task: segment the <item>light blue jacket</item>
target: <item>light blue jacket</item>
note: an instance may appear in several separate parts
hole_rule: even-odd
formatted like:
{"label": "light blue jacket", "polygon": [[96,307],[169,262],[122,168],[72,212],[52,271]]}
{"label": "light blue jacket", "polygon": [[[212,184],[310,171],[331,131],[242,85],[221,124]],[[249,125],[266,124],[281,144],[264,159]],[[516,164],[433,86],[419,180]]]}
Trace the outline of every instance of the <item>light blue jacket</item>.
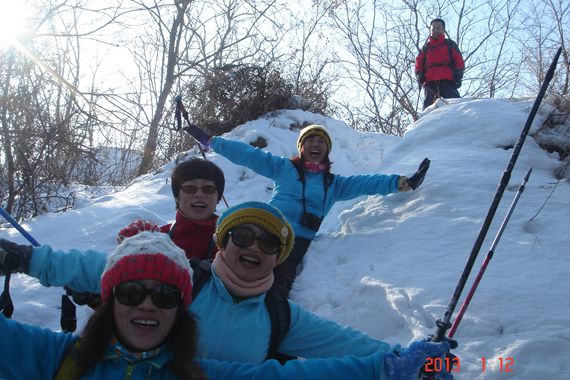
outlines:
{"label": "light blue jacket", "polygon": [[[7,319],[0,312],[0,380],[38,380],[53,379],[67,354],[77,339],[74,335],[44,329]],[[209,380],[264,380],[269,379],[328,380],[333,379],[369,380],[374,379],[385,380],[384,354],[379,353],[365,358],[351,357],[332,359],[297,360],[289,362],[282,366],[275,360],[267,361],[258,366],[246,363],[229,363],[212,360],[197,360]],[[152,358],[129,363],[120,355],[113,354],[103,360],[82,379],[98,379],[151,380],[158,379],[167,380],[176,379],[165,366],[171,358],[167,349]]]}
{"label": "light blue jacket", "polygon": [[[270,339],[270,318],[264,302],[265,293],[261,295],[236,302],[213,270],[211,278],[206,282],[190,306],[190,311],[197,317],[200,330],[198,352],[199,357],[228,361],[260,363],[266,358]],[[388,344],[371,338],[359,331],[319,317],[289,300],[291,312],[291,323],[289,331],[278,350],[285,354],[307,358],[338,357],[348,355],[365,356],[378,352],[387,352],[390,348]],[[39,279],[43,286],[69,286],[76,291],[100,293],[100,278],[105,264],[106,254],[94,251],[54,251],[48,246],[34,248],[31,261],[29,274]]]}
{"label": "light blue jacket", "polygon": [[[211,139],[211,146],[214,151],[236,164],[244,166],[274,181],[274,187],[270,203],[281,211],[290,223],[297,237],[302,237],[310,240],[314,239],[316,232],[300,224],[301,217],[303,213],[303,187],[296,169],[288,158],[275,155],[240,141],[228,140],[218,136]],[[398,183],[399,175],[384,175],[380,174],[345,176],[334,175],[332,182],[328,188],[325,196],[325,188],[323,182],[323,174],[305,171],[305,211],[324,218],[336,202],[352,199],[364,195],[372,195],[376,194],[385,195],[398,192]]]}

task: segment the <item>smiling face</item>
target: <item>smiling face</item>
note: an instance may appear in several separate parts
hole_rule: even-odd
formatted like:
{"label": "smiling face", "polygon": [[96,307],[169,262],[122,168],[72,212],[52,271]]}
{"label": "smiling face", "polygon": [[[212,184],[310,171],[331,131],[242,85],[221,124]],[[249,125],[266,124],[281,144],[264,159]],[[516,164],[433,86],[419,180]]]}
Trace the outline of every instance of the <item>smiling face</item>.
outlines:
{"label": "smiling face", "polygon": [[307,162],[324,162],[325,158],[328,153],[328,149],[325,138],[319,135],[312,135],[305,139],[304,144],[303,142],[301,153]]}
{"label": "smiling face", "polygon": [[[175,198],[179,209],[183,215],[192,220],[207,220],[213,217],[218,201],[218,192],[216,191],[210,194],[207,194],[207,189],[216,188],[214,181],[203,179],[192,179],[182,183],[178,197]],[[184,191],[184,186],[194,186],[198,190],[193,194],[189,194]]]}
{"label": "smiling face", "polygon": [[[135,352],[148,351],[157,347],[163,343],[175,322],[177,313],[177,307],[168,309],[158,308],[152,301],[150,296],[147,296],[143,302],[136,306],[130,306],[124,305],[115,299],[113,313],[118,337],[122,344],[130,350]],[[159,281],[146,279],[141,281],[149,290],[156,286],[163,283]]]}
{"label": "smiling face", "polygon": [[[227,264],[238,277],[244,281],[254,281],[262,279],[268,276],[273,270],[276,264],[277,254],[270,255],[262,252],[258,246],[259,242],[256,240],[251,246],[244,248],[235,245],[230,235],[226,245],[221,252]],[[268,232],[254,224],[244,224],[250,227],[255,231],[256,237]]]}

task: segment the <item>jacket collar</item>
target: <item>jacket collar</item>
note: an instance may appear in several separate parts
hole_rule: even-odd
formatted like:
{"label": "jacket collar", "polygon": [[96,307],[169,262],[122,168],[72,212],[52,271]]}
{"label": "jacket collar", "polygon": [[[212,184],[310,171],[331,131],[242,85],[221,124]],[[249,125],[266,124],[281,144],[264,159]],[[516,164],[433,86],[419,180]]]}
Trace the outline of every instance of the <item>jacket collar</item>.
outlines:
{"label": "jacket collar", "polygon": [[148,364],[156,368],[161,368],[171,360],[171,352],[163,345],[150,351],[140,352],[131,352],[120,343],[117,338],[113,338],[105,353],[105,359],[114,360],[122,359],[131,364],[142,362],[148,362]]}
{"label": "jacket collar", "polygon": [[196,226],[215,227],[216,222],[218,218],[218,216],[214,214],[213,217],[207,220],[200,221],[187,218],[180,210],[177,210],[175,219],[177,226],[186,226],[191,227]]}
{"label": "jacket collar", "polygon": [[430,35],[429,40],[434,43],[440,43],[444,41],[446,37],[445,34],[441,34],[436,38],[435,38]]}

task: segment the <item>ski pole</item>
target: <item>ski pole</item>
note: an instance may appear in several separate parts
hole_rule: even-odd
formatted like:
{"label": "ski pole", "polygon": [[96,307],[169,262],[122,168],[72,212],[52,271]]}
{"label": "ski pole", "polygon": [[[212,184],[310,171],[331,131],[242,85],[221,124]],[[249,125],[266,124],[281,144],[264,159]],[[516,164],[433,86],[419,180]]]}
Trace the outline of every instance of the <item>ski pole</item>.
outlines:
{"label": "ski pole", "polygon": [[487,267],[493,256],[499,241],[506,227],[522,193],[532,171],[531,167],[527,173],[518,189],[518,190],[497,233],[485,258],[471,288],[458,313],[452,325],[448,335],[449,338],[453,338],[454,335],[470,302]]}
{"label": "ski pole", "polygon": [[[178,125],[177,130],[181,130],[181,121],[180,116],[182,115],[186,121],[189,126],[191,126],[191,123],[189,119],[188,113],[185,108],[182,102],[182,98],[179,94],[175,99],[176,103],[176,110],[175,114]],[[195,139],[194,139],[199,147],[201,153],[203,158],[206,160],[207,159],[205,153],[205,152],[200,142]]]}
{"label": "ski pole", "polygon": [[[182,102],[182,98],[179,94],[175,99],[176,103],[176,110],[175,115],[177,123],[177,130],[181,130],[181,116],[183,116],[189,126],[193,125],[192,124],[189,119],[188,113],[185,108]],[[194,139],[199,148],[203,158],[207,160],[204,150],[201,143],[195,139]],[[221,196],[227,208],[229,208],[228,202],[226,200],[224,195]]]}
{"label": "ski pole", "polygon": [[540,90],[521,133],[516,145],[513,150],[509,163],[500,180],[499,185],[482,226],[474,244],[461,276],[442,319],[436,321],[437,330],[432,339],[435,342],[443,341],[447,331],[451,326],[450,320],[474,263],[476,259],[491,223],[505,189],[509,181],[514,166],[524,143],[525,139],[547,89],[549,84],[553,77],[554,73],[562,48],[560,47],[557,51],[553,60],[546,74]]}
{"label": "ski pole", "polygon": [[41,245],[17,222],[14,218],[13,220],[12,216],[1,207],[0,208],[0,214],[17,230],[34,246],[38,247]]}

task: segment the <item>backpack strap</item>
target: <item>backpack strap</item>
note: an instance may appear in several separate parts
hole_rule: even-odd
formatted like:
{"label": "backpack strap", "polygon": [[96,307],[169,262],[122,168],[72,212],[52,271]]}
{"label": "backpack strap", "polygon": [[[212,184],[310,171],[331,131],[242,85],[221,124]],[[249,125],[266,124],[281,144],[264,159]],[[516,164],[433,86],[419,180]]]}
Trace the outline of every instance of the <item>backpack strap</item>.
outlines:
{"label": "backpack strap", "polygon": [[[446,44],[448,48],[449,60],[448,66],[452,68],[452,70],[455,66],[452,53],[452,48],[457,46],[455,42],[447,38],[444,41]],[[428,48],[428,44],[429,40],[425,43],[422,48],[423,53],[423,63],[422,65],[424,74],[426,71],[427,52]]]}
{"label": "backpack strap", "polygon": [[265,301],[264,301],[270,317],[271,325],[271,335],[270,342],[266,359],[272,359],[279,358],[278,350],[289,330],[291,322],[291,312],[289,303],[287,298],[283,295],[273,286],[266,294]]}
{"label": "backpack strap", "polygon": [[291,160],[292,165],[293,165],[297,172],[300,180],[304,187],[305,181],[305,179],[304,172],[299,161],[299,163],[296,163]]}
{"label": "backpack strap", "polygon": [[213,260],[213,257],[216,252],[216,244],[213,237],[211,237],[209,242],[206,254],[206,258],[209,260]]}
{"label": "backpack strap", "polygon": [[201,260],[192,258],[188,261],[190,261],[190,265],[193,269],[192,282],[192,298],[194,299],[198,294],[207,281],[209,280],[212,274],[211,270],[211,266],[212,262],[209,260]]}
{"label": "backpack strap", "polygon": [[448,47],[449,61],[449,67],[450,65],[451,69],[454,69],[455,65],[453,58],[452,49],[453,45],[457,46],[454,41],[453,41],[449,39],[444,40],[446,41]]}

